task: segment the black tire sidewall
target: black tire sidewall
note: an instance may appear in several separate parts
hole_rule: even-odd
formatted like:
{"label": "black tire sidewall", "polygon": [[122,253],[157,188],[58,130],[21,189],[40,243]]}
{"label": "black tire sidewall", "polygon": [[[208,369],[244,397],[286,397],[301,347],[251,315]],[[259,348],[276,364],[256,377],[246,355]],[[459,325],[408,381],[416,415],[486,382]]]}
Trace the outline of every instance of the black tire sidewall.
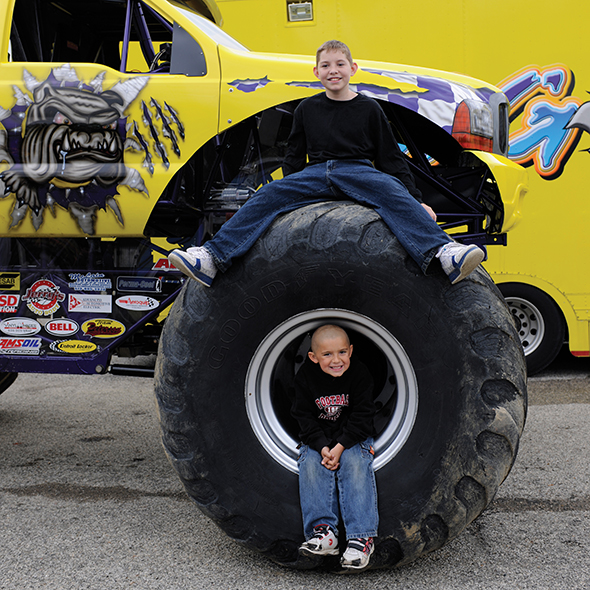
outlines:
{"label": "black tire sidewall", "polygon": [[[458,523],[444,523],[445,531],[408,540],[407,527],[420,527],[428,516],[449,509],[446,503],[466,471],[478,471],[477,437],[493,419],[493,411],[481,398],[480,391],[484,383],[502,376],[502,360],[482,356],[473,350],[472,335],[490,329],[517,360],[519,347],[507,311],[484,271],[454,287],[436,266],[432,276],[424,276],[391,235],[369,246],[352,231],[337,230],[340,238],[319,250],[313,240],[291,229],[288,241],[282,227],[290,222],[284,218],[261,240],[244,260],[216,280],[215,287],[209,290],[189,281],[166,326],[157,374],[176,375],[178,362],[170,364],[166,341],[180,338],[190,350],[178,379],[182,411],[164,412],[164,442],[178,468],[187,490],[229,535],[277,558],[271,549],[279,540],[295,548],[303,539],[297,476],[279,465],[263,448],[252,430],[246,410],[244,385],[250,361],[267,334],[296,314],[320,308],[346,309],[372,318],[395,336],[407,353],[416,372],[420,396],[415,423],[403,448],[377,474],[380,520],[379,536],[385,551],[376,550],[375,565],[390,565],[438,547],[440,533],[448,540],[467,524],[471,516]],[[353,213],[347,205],[325,205],[324,214]],[[524,389],[523,369],[514,369],[515,391]],[[384,225],[366,210],[359,215],[366,225]],[[393,556],[384,540],[405,538]],[[448,469],[458,448],[463,455],[461,468]],[[497,486],[510,468],[502,465],[490,485]],[[288,552],[277,560],[293,564],[298,557]],[[321,232],[327,221],[312,221],[312,231]],[[522,427],[525,412],[514,408],[515,420]],[[484,505],[490,501],[495,489],[486,494]],[[513,457],[502,458],[511,464]]]}

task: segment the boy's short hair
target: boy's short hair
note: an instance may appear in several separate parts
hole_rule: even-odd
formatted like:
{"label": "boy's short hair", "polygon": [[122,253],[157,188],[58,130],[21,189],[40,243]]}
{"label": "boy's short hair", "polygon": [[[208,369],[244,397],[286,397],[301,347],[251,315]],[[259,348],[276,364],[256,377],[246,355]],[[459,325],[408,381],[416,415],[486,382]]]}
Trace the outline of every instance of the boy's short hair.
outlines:
{"label": "boy's short hair", "polygon": [[332,324],[326,324],[319,327],[313,332],[310,345],[311,350],[314,352],[317,350],[318,342],[327,336],[327,337],[332,338],[336,336],[343,336],[350,346],[350,341],[349,337],[347,333],[344,329],[339,326]]}
{"label": "boy's short hair", "polygon": [[316,53],[316,65],[320,64],[319,63],[320,55],[323,51],[342,51],[347,59],[352,66],[353,61],[350,49],[346,44],[340,41],[336,40],[330,40],[323,43],[318,49]]}

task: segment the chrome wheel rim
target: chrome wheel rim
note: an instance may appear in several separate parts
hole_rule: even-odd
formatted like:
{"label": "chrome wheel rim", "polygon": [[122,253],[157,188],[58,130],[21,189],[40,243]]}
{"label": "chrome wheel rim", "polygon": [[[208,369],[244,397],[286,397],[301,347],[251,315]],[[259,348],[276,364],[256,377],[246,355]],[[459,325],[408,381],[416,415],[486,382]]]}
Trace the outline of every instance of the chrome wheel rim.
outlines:
{"label": "chrome wheel rim", "polygon": [[526,356],[532,354],[541,344],[545,336],[546,329],[543,317],[538,308],[529,301],[518,297],[507,297],[506,302],[515,320],[517,329],[522,347]]}
{"label": "chrome wheel rim", "polygon": [[297,473],[297,441],[287,432],[276,415],[271,398],[271,386],[274,367],[288,345],[325,323],[336,323],[346,329],[355,331],[370,339],[386,359],[391,380],[395,380],[397,397],[394,409],[386,426],[375,440],[375,452],[374,469],[378,470],[388,463],[400,450],[408,439],[415,422],[418,406],[418,389],[416,376],[411,362],[401,343],[378,322],[364,315],[344,309],[322,308],[301,313],[290,318],[273,329],[261,343],[250,361],[245,386],[245,400],[248,417],[254,433],[263,447],[275,461],[290,471]]}

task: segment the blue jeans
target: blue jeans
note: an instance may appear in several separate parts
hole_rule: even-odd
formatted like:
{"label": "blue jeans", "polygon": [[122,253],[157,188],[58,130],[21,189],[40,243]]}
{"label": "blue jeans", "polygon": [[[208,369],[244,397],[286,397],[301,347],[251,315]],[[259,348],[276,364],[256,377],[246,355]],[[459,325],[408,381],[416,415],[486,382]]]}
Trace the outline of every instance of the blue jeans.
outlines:
{"label": "blue jeans", "polygon": [[213,238],[204,245],[211,254],[217,267],[223,271],[230,267],[232,259],[245,254],[270,225],[277,216],[314,203],[345,198],[374,209],[381,217],[408,253],[417,263],[424,273],[439,247],[450,241],[449,236],[439,227],[399,180],[375,169],[369,160],[332,160],[310,166],[301,171],[265,185],[256,192],[234,216],[227,221]]}
{"label": "blue jeans", "polygon": [[299,474],[299,488],[305,539],[312,538],[314,526],[327,523],[337,533],[341,513],[346,533],[346,539],[377,536],[378,522],[377,493],[373,465],[373,456],[370,450],[373,443],[372,438],[342,452],[339,470],[332,471],[321,465],[321,455],[306,445],[301,446],[298,460]]}

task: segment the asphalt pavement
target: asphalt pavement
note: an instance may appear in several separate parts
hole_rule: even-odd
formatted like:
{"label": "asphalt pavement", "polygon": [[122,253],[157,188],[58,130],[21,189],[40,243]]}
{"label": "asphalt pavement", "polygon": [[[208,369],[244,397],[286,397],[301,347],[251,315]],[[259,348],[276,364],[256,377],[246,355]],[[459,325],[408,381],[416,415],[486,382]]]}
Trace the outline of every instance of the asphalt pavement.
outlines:
{"label": "asphalt pavement", "polygon": [[166,589],[266,589],[270,590],[461,589],[590,589],[590,359],[572,359],[565,355],[558,363],[529,381],[530,409],[516,464],[489,508],[453,542],[405,567],[350,576],[288,570],[278,566],[226,537],[187,497],[160,447],[152,380],[108,375],[87,377],[22,374],[0,399],[0,590],[56,589],[65,590]]}

